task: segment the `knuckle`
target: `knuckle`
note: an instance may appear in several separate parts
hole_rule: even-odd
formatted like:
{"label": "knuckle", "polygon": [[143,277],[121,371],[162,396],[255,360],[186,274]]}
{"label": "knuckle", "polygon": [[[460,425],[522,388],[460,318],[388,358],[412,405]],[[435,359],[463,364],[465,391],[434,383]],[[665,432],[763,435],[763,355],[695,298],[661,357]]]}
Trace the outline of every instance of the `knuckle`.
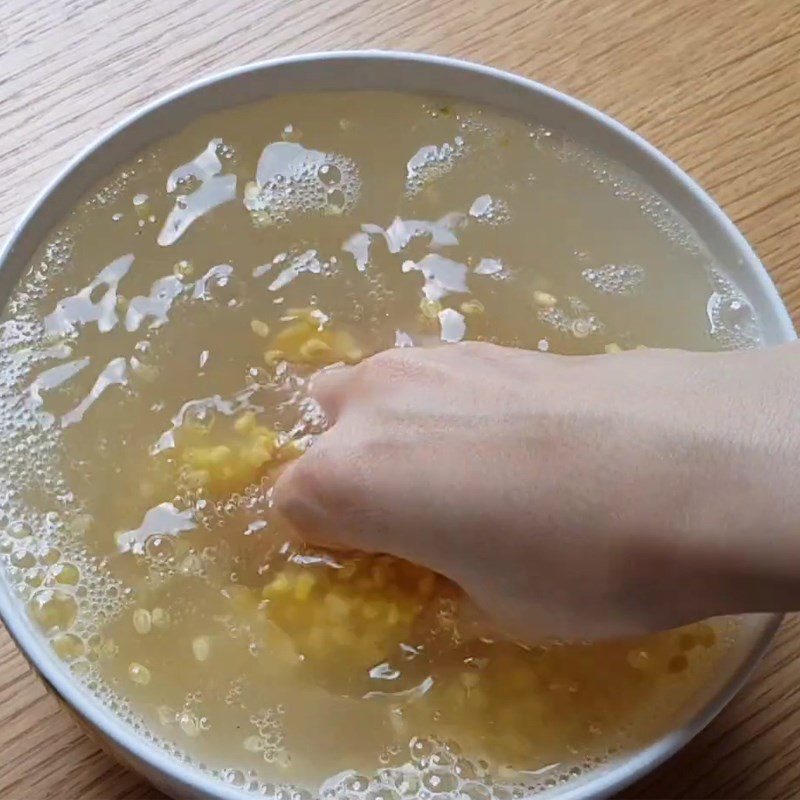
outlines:
{"label": "knuckle", "polygon": [[278,511],[292,521],[296,522],[302,520],[307,521],[321,510],[320,498],[324,496],[324,471],[319,469],[319,457],[314,455],[314,447],[291,465],[276,483],[273,494],[273,503]]}
{"label": "knuckle", "polygon": [[460,353],[479,354],[492,354],[501,349],[493,343],[473,340],[466,340],[456,344],[452,349]]}
{"label": "knuckle", "polygon": [[413,379],[425,374],[429,370],[430,361],[422,351],[403,348],[398,348],[379,353],[360,365],[361,379],[366,382],[391,383]]}
{"label": "knuckle", "polygon": [[354,367],[336,367],[325,369],[316,374],[311,380],[309,388],[309,393],[317,402],[328,417],[334,419],[350,394],[354,380]]}

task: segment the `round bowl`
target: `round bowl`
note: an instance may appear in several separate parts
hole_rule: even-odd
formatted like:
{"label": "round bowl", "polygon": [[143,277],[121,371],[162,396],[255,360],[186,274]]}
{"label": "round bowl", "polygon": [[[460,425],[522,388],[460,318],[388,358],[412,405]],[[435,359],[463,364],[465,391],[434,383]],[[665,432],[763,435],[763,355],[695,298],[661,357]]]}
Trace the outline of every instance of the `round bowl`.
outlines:
{"label": "round bowl", "polygon": [[[406,53],[364,51],[311,54],[254,64],[207,78],[154,102],[113,128],[82,152],[42,192],[13,231],[0,254],[0,297],[4,305],[25,265],[46,234],[91,185],[150,142],[175,131],[200,114],[279,94],[307,91],[376,89],[445,94],[489,106],[516,117],[560,129],[630,168],[684,217],[716,260],[745,293],[761,321],[765,345],[796,339],[792,323],[770,278],[747,242],[709,196],[671,161],[627,128],[583,103],[533,81],[494,69],[448,58]],[[106,749],[173,796],[241,800],[243,792],[176,761],[133,732],[70,676],[29,622],[23,608],[0,579],[0,615],[19,646],[42,677]],[[712,680],[699,690],[690,707],[680,709],[671,731],[640,750],[621,755],[599,770],[539,796],[564,800],[597,800],[615,793],[661,763],[701,730],[731,699],[766,648],[780,621],[779,615],[765,615],[743,619],[736,643],[726,655]]]}

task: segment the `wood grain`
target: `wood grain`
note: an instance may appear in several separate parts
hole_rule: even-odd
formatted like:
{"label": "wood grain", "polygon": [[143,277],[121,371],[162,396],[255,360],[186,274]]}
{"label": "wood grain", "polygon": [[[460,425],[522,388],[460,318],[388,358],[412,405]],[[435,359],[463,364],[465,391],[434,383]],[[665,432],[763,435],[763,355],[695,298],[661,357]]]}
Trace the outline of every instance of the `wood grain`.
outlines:
{"label": "wood grain", "polygon": [[[3,0],[0,10],[0,238],[7,236],[16,217],[57,168],[110,124],[152,98],[206,73],[270,56],[315,50],[374,47],[427,51],[473,59],[533,77],[579,97],[624,121],[673,158],[710,190],[758,250],[797,321],[800,317],[800,224],[800,7],[795,0],[475,0],[448,0],[212,0]],[[786,622],[773,647],[743,692],[713,724],[672,761],[624,796],[630,798],[794,798],[800,796],[800,681],[800,619]],[[43,688],[4,631],[0,630],[0,798],[111,800],[156,798],[160,795],[98,750]]]}

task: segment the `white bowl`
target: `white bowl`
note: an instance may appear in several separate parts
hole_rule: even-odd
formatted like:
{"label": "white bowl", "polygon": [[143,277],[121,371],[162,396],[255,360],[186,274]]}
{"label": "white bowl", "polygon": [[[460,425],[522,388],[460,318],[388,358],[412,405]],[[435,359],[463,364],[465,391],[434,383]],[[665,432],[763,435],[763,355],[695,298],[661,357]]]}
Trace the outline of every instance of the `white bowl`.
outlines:
{"label": "white bowl", "polygon": [[[796,339],[791,320],[771,280],[747,242],[708,195],[671,161],[622,125],[581,102],[532,81],[488,67],[435,56],[389,52],[364,51],[312,54],[258,63],[207,78],[156,101],[113,128],[76,157],[39,196],[11,234],[0,255],[0,296],[5,303],[20,274],[47,233],[92,185],[147,144],[178,129],[200,114],[279,94],[308,91],[376,89],[444,94],[492,106],[515,117],[563,130],[633,170],[685,218],[712,255],[747,296],[762,324],[765,345]],[[176,761],[128,728],[70,676],[31,624],[23,608],[0,579],[0,615],[22,651],[45,680],[105,747],[164,791],[175,796],[241,800],[245,793]],[[766,647],[780,622],[780,616],[764,615],[744,620],[738,640],[710,683],[700,688],[690,707],[682,710],[679,726],[645,748],[619,757],[602,769],[537,797],[577,800],[597,800],[617,792],[669,757],[709,722],[735,694]]]}

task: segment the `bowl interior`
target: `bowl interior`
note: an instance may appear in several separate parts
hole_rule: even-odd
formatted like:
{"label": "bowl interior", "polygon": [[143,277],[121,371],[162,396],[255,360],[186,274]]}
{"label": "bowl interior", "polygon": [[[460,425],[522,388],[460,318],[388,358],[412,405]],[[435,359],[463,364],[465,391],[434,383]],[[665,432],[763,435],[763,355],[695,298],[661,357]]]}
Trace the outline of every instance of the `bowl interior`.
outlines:
{"label": "bowl interior", "polygon": [[[362,52],[311,55],[254,65],[199,82],[152,105],[116,127],[74,160],[41,195],[11,235],[0,257],[0,302],[6,301],[19,276],[45,235],[92,185],[147,144],[177,130],[200,114],[283,93],[310,91],[373,89],[445,94],[492,106],[515,117],[560,129],[631,169],[683,216],[711,254],[747,296],[761,321],[766,345],[795,339],[792,323],[763,267],[740,234],[710,199],[686,175],[653,148],[624,127],[579,102],[530,81],[491,69],[443,58],[407,54]],[[198,772],[192,772],[136,736],[69,677],[28,622],[27,617],[0,580],[0,613],[19,645],[57,692],[128,761],[167,789],[182,796],[239,797],[239,793]],[[730,698],[768,642],[779,621],[774,615],[745,620],[736,641],[713,681],[701,688],[688,707],[676,709],[674,731],[640,752],[622,757],[601,770],[546,794],[563,798],[604,797],[641,775],[676,750],[714,716]]]}

